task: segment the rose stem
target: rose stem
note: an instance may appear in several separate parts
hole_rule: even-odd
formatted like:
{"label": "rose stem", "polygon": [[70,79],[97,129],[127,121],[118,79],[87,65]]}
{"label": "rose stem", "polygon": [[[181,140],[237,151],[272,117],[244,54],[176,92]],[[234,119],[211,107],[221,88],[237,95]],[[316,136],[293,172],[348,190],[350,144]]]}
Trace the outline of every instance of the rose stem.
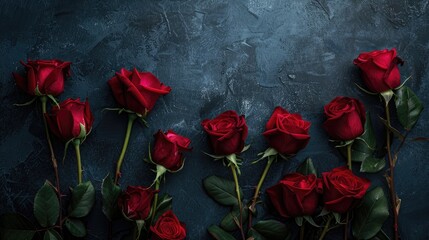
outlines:
{"label": "rose stem", "polygon": [[[348,167],[351,171],[352,169],[352,143],[351,143],[345,147],[347,147],[347,157]],[[345,227],[344,236],[344,240],[347,240],[348,238],[349,220],[349,212],[347,212],[346,215]]]}
{"label": "rose stem", "polygon": [[82,166],[81,162],[80,145],[80,141],[79,139],[75,139],[73,142],[75,148],[77,164],[78,182],[78,184],[81,184],[82,182]]}
{"label": "rose stem", "polygon": [[252,213],[255,209],[256,204],[258,199],[260,190],[268,172],[275,158],[274,156],[269,156],[267,162],[267,163],[259,181],[254,194],[251,205],[248,209],[252,212],[249,213],[249,227],[253,226],[252,225]]}
{"label": "rose stem", "polygon": [[300,228],[300,235],[299,239],[302,240],[304,240],[305,230],[305,220],[302,224],[302,226]]}
{"label": "rose stem", "polygon": [[[53,148],[49,132],[47,121],[45,115],[47,112],[47,97],[45,96],[41,96],[40,99],[42,103],[42,110],[43,116],[42,116],[44,124],[45,132],[49,147],[51,156],[52,165],[54,169],[55,176],[56,182],[56,188],[59,201],[59,205],[61,209],[61,198],[60,183],[58,171],[58,166],[57,162]],[[61,223],[62,221],[62,212],[60,208],[59,215],[59,219]],[[60,229],[62,232],[62,225],[60,225]]]}
{"label": "rose stem", "polygon": [[123,163],[124,158],[128,145],[134,120],[137,118],[136,114],[130,114],[132,113],[128,114],[128,121],[126,133],[123,145],[117,164],[115,176],[115,184],[117,185],[118,183],[121,172],[120,173],[122,163]]}
{"label": "rose stem", "polygon": [[158,191],[160,187],[160,182],[158,178],[155,183],[155,191],[156,191],[153,202],[152,211],[152,215],[150,223],[151,225],[155,219],[154,219],[156,211],[158,200]]}
{"label": "rose stem", "polygon": [[328,219],[324,228],[319,238],[319,240],[323,240],[325,236],[329,230],[329,226],[332,219],[332,217],[333,216],[329,215]]}
{"label": "rose stem", "polygon": [[243,230],[242,210],[242,205],[240,193],[240,189],[239,186],[237,173],[234,165],[232,163],[231,165],[231,169],[233,176],[235,184],[235,188],[238,202],[240,217],[239,226],[241,234],[243,240],[245,240],[245,236]]}
{"label": "rose stem", "polygon": [[394,182],[394,172],[395,164],[392,157],[391,152],[390,143],[391,145],[389,126],[390,128],[390,117],[389,102],[385,100],[386,122],[387,120],[386,133],[386,145],[389,163],[389,167],[390,173],[388,178],[387,179],[390,191],[392,210],[394,214],[394,232],[395,240],[399,240],[398,223],[398,212],[396,208],[397,202],[397,201]]}

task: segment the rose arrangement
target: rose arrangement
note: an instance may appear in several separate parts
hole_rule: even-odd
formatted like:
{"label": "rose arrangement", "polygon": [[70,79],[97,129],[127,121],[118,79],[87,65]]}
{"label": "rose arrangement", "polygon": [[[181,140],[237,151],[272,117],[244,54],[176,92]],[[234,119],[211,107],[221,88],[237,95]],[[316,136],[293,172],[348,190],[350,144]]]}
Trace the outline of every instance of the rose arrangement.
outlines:
{"label": "rose arrangement", "polygon": [[[331,229],[344,225],[344,240],[349,238],[364,239],[381,238],[386,235],[381,229],[389,214],[388,201],[381,187],[371,187],[370,181],[354,174],[353,162],[360,163],[360,173],[377,173],[386,166],[385,156],[379,154],[370,114],[359,100],[351,97],[338,96],[324,107],[325,120],[323,126],[331,141],[347,159],[347,164],[319,174],[310,158],[301,163],[295,172],[286,174],[278,183],[266,189],[267,203],[276,219],[262,219],[256,214],[261,198],[263,184],[271,166],[289,161],[310,142],[310,123],[297,113],[291,113],[279,106],[274,109],[266,124],[263,134],[268,146],[252,164],[267,160],[251,200],[246,199],[239,184],[240,168],[244,161],[241,154],[251,146],[245,144],[249,132],[245,117],[232,110],[227,111],[211,119],[201,121],[202,129],[206,132],[213,152],[206,154],[216,160],[220,160],[231,170],[233,181],[216,176],[204,178],[203,185],[208,195],[220,204],[229,207],[231,211],[223,218],[219,225],[211,225],[207,230],[214,239],[235,239],[233,232],[242,239],[291,239],[294,231],[289,228],[291,218],[299,228],[299,239],[323,239]],[[34,98],[29,102],[18,106],[28,105],[38,99],[42,104],[43,120],[55,178],[55,185],[47,181],[37,193],[34,200],[34,215],[40,227],[36,227],[22,215],[14,213],[2,215],[0,219],[1,239],[33,239],[36,235],[45,239],[79,238],[87,235],[84,219],[90,212],[95,201],[95,189],[90,181],[84,182],[83,166],[80,154],[80,147],[92,130],[94,119],[88,100],[84,102],[71,98],[59,103],[56,98],[64,91],[64,80],[70,76],[70,63],[57,60],[38,60],[22,63],[26,70],[26,77],[13,73],[17,86]],[[113,178],[108,174],[103,180],[101,188],[103,213],[109,221],[108,231],[110,240],[115,237],[114,224],[122,218],[135,228],[129,232],[130,239],[181,240],[186,238],[186,227],[171,210],[172,196],[160,191],[162,179],[169,173],[180,171],[185,165],[184,153],[191,151],[191,140],[171,130],[156,132],[146,162],[152,165],[156,174],[152,183],[138,186],[129,186],[123,191],[119,185],[121,170],[135,120],[140,120],[146,124],[145,117],[152,111],[159,97],[172,91],[150,72],[130,71],[123,68],[107,81],[119,108],[106,108],[129,116],[124,140]],[[373,51],[361,54],[353,61],[361,70],[365,87],[357,86],[363,91],[372,95],[378,95],[383,99],[386,115],[380,120],[386,127],[386,155],[388,166],[386,178],[393,218],[393,236],[399,240],[398,216],[401,202],[395,191],[394,172],[399,152],[409,133],[419,118],[423,105],[416,95],[402,82],[398,65],[404,63],[393,49]],[[53,148],[51,133],[65,143],[64,160],[70,142],[75,147],[78,185],[72,188],[67,197],[60,189],[58,167]],[[397,117],[405,131],[398,130],[392,123],[389,106],[392,101],[395,105]],[[396,150],[392,151],[392,136],[399,137],[400,143]],[[48,99],[54,104],[48,112]]]}

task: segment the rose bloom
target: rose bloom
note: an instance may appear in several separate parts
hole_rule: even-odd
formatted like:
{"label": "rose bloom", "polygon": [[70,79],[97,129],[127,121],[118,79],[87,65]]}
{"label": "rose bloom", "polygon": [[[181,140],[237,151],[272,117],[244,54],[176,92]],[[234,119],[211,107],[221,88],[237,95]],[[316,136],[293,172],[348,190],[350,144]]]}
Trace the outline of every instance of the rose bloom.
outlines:
{"label": "rose bloom", "polygon": [[156,76],[149,72],[140,72],[135,69],[133,71],[129,71],[124,68],[122,68],[115,76],[108,81],[108,83],[118,104],[122,107],[144,116],[153,108],[158,98],[162,95],[168,94],[172,89],[160,82]]}
{"label": "rose bloom", "polygon": [[286,218],[305,216],[310,216],[314,214],[317,208],[322,189],[320,184],[320,180],[313,174],[308,175],[306,176],[299,173],[293,173],[285,176],[280,182],[266,190],[267,193],[274,207],[279,215]]}
{"label": "rose bloom", "polygon": [[124,215],[133,220],[144,220],[148,218],[151,210],[152,202],[154,195],[157,191],[152,190],[151,188],[147,188],[139,186],[128,186],[125,192],[122,193],[118,199],[118,204]]}
{"label": "rose bloom", "polygon": [[237,154],[241,152],[244,147],[245,143],[244,143],[248,133],[248,128],[246,124],[244,115],[239,116],[235,111],[230,110],[223,113],[211,120],[207,119],[203,120],[201,124],[203,128],[207,133],[209,137],[213,150],[216,155],[224,155]]}
{"label": "rose bloom", "polygon": [[324,205],[326,210],[339,213],[343,213],[347,212],[351,208],[355,206],[365,195],[367,190],[370,186],[370,181],[364,178],[361,178],[353,174],[353,172],[346,167],[338,167],[329,172],[322,173],[322,179],[324,191],[323,197]]}
{"label": "rose bloom", "polygon": [[151,240],[182,240],[186,238],[186,231],[185,224],[179,221],[178,219],[171,210],[169,210],[162,214],[158,219],[154,226],[149,226],[152,234]]}
{"label": "rose bloom", "polygon": [[152,152],[152,161],[156,164],[164,166],[167,169],[171,171],[177,171],[182,167],[184,163],[182,153],[184,151],[188,151],[192,150],[189,147],[191,140],[178,134],[171,130],[169,130],[165,133],[160,130],[154,135],[155,139],[155,143]]}
{"label": "rose bloom", "polygon": [[363,134],[366,117],[365,109],[363,104],[358,100],[353,98],[345,97],[337,97],[328,104],[324,106],[324,112],[327,118],[323,125],[323,126],[327,133],[331,138],[335,140],[346,141],[355,139]]}
{"label": "rose bloom", "polygon": [[45,114],[45,116],[47,123],[53,134],[65,142],[79,137],[83,138],[87,136],[91,131],[94,120],[94,118],[90,108],[88,100],[81,102],[79,98],[77,99],[73,99],[69,98],[58,105],[60,106],[53,106],[50,112]]}
{"label": "rose bloom", "polygon": [[380,93],[398,87],[400,84],[400,80],[401,76],[397,64],[403,64],[403,62],[397,55],[396,49],[394,47],[391,51],[387,49],[361,53],[354,61],[353,63],[357,66],[362,70],[362,76],[365,84],[370,91]]}
{"label": "rose bloom", "polygon": [[64,82],[65,78],[70,76],[70,68],[71,62],[65,62],[58,60],[33,60],[35,61],[28,60],[27,64],[21,61],[21,63],[26,69],[26,78],[16,73],[12,73],[18,87],[27,93],[33,96],[40,95],[38,94],[57,96],[63,92],[64,88]]}
{"label": "rose bloom", "polygon": [[267,140],[270,147],[274,148],[278,152],[281,154],[286,154],[291,155],[295,154],[306,146],[310,140],[310,136],[308,132],[310,127],[311,123],[306,121],[302,119],[301,115],[297,114],[293,114],[280,107],[276,107],[272,115],[266,125],[266,130],[263,134]]}

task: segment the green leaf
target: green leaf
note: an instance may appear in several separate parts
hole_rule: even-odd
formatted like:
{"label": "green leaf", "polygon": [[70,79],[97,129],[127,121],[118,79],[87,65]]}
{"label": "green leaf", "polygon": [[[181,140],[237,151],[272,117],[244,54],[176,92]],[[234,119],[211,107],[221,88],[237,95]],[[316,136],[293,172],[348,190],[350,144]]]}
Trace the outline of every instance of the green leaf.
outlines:
{"label": "green leaf", "polygon": [[102,210],[104,214],[108,219],[110,221],[111,221],[121,215],[120,214],[120,213],[118,205],[118,198],[121,192],[121,191],[120,187],[115,184],[114,184],[113,180],[110,176],[110,174],[108,174],[103,180],[101,189],[102,199]]}
{"label": "green leaf", "polygon": [[300,173],[304,175],[308,175],[313,174],[317,176],[317,172],[316,168],[315,168],[311,158],[307,157],[304,162],[303,161],[297,169],[296,172]]}
{"label": "green leaf", "polygon": [[374,173],[378,172],[384,168],[386,163],[385,158],[381,158],[369,157],[363,161],[361,165],[360,172]]}
{"label": "green leaf", "polygon": [[54,189],[50,183],[47,180],[42,187],[37,191],[34,201],[34,205],[33,212],[35,217],[39,223],[43,227],[47,227],[54,226],[58,219],[59,215],[59,208],[60,210],[59,201],[57,195]]}
{"label": "green leaf", "polygon": [[45,232],[44,237],[43,239],[46,240],[62,240],[62,238],[60,234],[54,230],[50,229]]}
{"label": "green leaf", "polygon": [[395,96],[395,102],[397,113],[398,118],[400,123],[406,130],[410,130],[414,126],[418,120],[420,115],[423,110],[423,105],[421,101],[418,97],[409,87],[404,86],[397,90]]}
{"label": "green leaf", "polygon": [[377,187],[370,191],[367,192],[361,203],[354,211],[354,217],[352,227],[353,236],[358,239],[370,239],[376,235],[381,229],[385,220],[388,218],[389,214],[388,205],[388,201],[381,187]]}
{"label": "green leaf", "polygon": [[8,213],[0,216],[0,240],[31,240],[36,232],[35,228],[31,222],[27,218],[22,215],[15,213]]}
{"label": "green leaf", "polygon": [[213,238],[217,240],[235,240],[235,238],[231,235],[219,227],[215,225],[211,225],[208,229],[208,231]]}
{"label": "green leaf", "polygon": [[256,231],[266,238],[272,240],[283,240],[290,237],[289,231],[286,225],[278,221],[274,220],[264,220],[256,223],[253,227]]}
{"label": "green leaf", "polygon": [[66,218],[65,225],[66,227],[73,236],[78,237],[82,237],[86,236],[87,232],[85,226],[81,220],[77,219],[68,218],[67,220]]}
{"label": "green leaf", "polygon": [[247,236],[247,240],[265,240],[267,239],[254,229],[250,229],[248,232]]}
{"label": "green leaf", "polygon": [[[235,205],[230,213],[227,214],[222,220],[220,224],[220,227],[225,230],[230,232],[235,230],[238,229],[238,225],[237,224],[239,221],[240,217],[240,213],[239,209],[237,205]],[[244,208],[243,211],[242,215],[242,219],[244,220],[248,218],[248,213],[249,213],[247,208]]]}
{"label": "green leaf", "polygon": [[69,216],[78,218],[85,217],[90,211],[95,201],[95,191],[93,186],[91,182],[87,181],[76,186],[71,192],[71,199],[69,209]]}
{"label": "green leaf", "polygon": [[170,195],[166,194],[163,195],[159,197],[157,206],[154,219],[155,222],[161,215],[172,208],[172,198]]}
{"label": "green leaf", "polygon": [[[232,181],[228,180],[215,176],[210,176],[203,180],[203,185],[209,196],[211,197],[220,204],[228,206],[233,206],[237,204],[238,200],[236,196],[235,183]],[[240,193],[240,196],[244,196],[243,195],[241,188],[239,189]]]}

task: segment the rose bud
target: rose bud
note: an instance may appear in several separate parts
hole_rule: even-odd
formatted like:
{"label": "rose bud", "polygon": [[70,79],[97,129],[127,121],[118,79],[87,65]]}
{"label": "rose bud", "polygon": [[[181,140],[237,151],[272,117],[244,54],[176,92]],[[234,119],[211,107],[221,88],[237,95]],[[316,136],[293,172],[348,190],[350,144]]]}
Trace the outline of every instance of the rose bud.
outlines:
{"label": "rose bud", "polygon": [[267,140],[270,147],[274,148],[278,152],[281,154],[293,155],[303,148],[309,143],[310,137],[308,133],[311,123],[306,121],[302,119],[301,115],[297,114],[292,114],[280,107],[276,107],[274,111],[266,125],[266,130],[263,134]]}
{"label": "rose bud", "polygon": [[323,126],[327,133],[333,140],[346,141],[355,139],[363,134],[366,117],[365,109],[363,104],[358,100],[353,98],[345,97],[337,97],[328,104],[324,106],[324,111],[327,118],[323,125]]}
{"label": "rose bud", "polygon": [[122,107],[144,116],[153,108],[158,98],[162,95],[168,94],[172,89],[160,82],[156,76],[149,72],[140,72],[135,69],[133,71],[129,71],[124,68],[122,68],[115,76],[108,81],[108,83],[118,104]]}
{"label": "rose bud", "polygon": [[154,226],[150,226],[150,230],[152,234],[151,240],[182,240],[186,238],[186,231],[185,224],[179,221],[178,219],[171,210],[164,213],[159,217]]}
{"label": "rose bud", "polygon": [[317,208],[320,195],[318,194],[322,191],[319,182],[321,181],[313,174],[311,174],[306,176],[299,173],[293,173],[285,176],[280,182],[266,190],[267,193],[274,207],[280,216],[287,218],[303,216],[310,216],[314,214]]}
{"label": "rose bud", "polygon": [[154,195],[157,191],[150,189],[152,188],[147,188],[139,186],[128,186],[125,192],[122,193],[118,199],[118,204],[124,215],[130,219],[135,220],[144,220],[148,218],[151,210],[152,202]]}
{"label": "rose bud", "polygon": [[216,155],[228,155],[236,153],[238,154],[243,150],[245,143],[244,143],[248,133],[248,128],[246,124],[244,115],[239,116],[235,111],[230,110],[223,113],[211,120],[207,119],[203,120],[201,124],[203,128],[207,133],[212,146],[213,150]]}
{"label": "rose bud", "polygon": [[171,130],[169,130],[165,133],[160,130],[154,135],[155,139],[155,143],[153,149],[151,158],[155,164],[160,165],[164,167],[170,171],[177,171],[182,168],[184,162],[182,154],[183,151],[188,151],[192,150],[189,147],[191,141],[187,138],[180,135]]}
{"label": "rose bud", "polygon": [[364,196],[367,190],[370,186],[370,181],[364,178],[361,178],[353,174],[353,172],[346,167],[338,167],[329,172],[322,173],[322,179],[324,192],[323,197],[324,205],[326,210],[339,213],[343,213],[347,212],[350,208],[354,207]]}
{"label": "rose bud", "polygon": [[362,70],[362,76],[365,84],[370,91],[378,93],[384,92],[391,89],[398,87],[400,84],[400,74],[399,70],[397,66],[399,64],[403,65],[403,61],[395,55],[397,54],[395,47],[391,50],[387,50],[387,49],[361,53],[354,61],[353,63],[357,66]]}
{"label": "rose bud", "polygon": [[59,138],[65,142],[67,142],[73,139],[83,139],[90,133],[94,119],[92,112],[91,112],[88,100],[81,102],[79,98],[77,99],[73,99],[69,98],[61,103],[57,106],[54,106],[49,113],[45,114],[48,125],[53,133],[55,135]]}
{"label": "rose bud", "polygon": [[27,93],[33,96],[48,95],[57,96],[63,92],[64,88],[64,82],[65,78],[70,76],[70,66],[71,62],[65,62],[58,60],[36,60],[34,61],[28,60],[27,64],[21,61],[21,63],[26,69],[27,75],[28,76],[24,77],[16,73],[12,73],[18,87]]}

